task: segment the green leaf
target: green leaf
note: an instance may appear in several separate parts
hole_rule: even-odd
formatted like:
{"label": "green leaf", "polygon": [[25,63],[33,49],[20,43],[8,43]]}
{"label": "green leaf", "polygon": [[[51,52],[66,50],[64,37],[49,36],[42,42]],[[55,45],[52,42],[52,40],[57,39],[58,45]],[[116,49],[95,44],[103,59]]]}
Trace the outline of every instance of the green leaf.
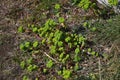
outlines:
{"label": "green leaf", "polygon": [[93,50],[90,48],[88,48],[88,52],[91,52]]}
{"label": "green leaf", "polygon": [[70,78],[71,74],[71,71],[69,70],[65,70],[64,68],[63,72],[62,76],[63,74],[63,78],[67,79]]}
{"label": "green leaf", "polygon": [[27,76],[23,76],[22,80],[29,80],[29,77]]}
{"label": "green leaf", "polygon": [[26,48],[30,47],[30,42],[26,41],[28,42],[25,42],[25,46]]}
{"label": "green leaf", "polygon": [[25,48],[24,44],[20,44],[20,48],[21,50],[25,50]]}
{"label": "green leaf", "polygon": [[27,68],[28,71],[30,72],[37,69],[37,66],[35,65],[30,64]]}
{"label": "green leaf", "polygon": [[49,36],[51,39],[54,35],[54,33],[51,32]]}
{"label": "green leaf", "polygon": [[75,52],[77,55],[80,51],[80,49],[78,48],[77,49],[76,47]]}
{"label": "green leaf", "polygon": [[63,61],[61,62],[64,63],[66,62],[66,59],[64,57],[63,59],[59,59]]}
{"label": "green leaf", "polygon": [[37,26],[36,28],[35,26],[32,30],[33,32],[37,32],[38,30]]}
{"label": "green leaf", "polygon": [[94,55],[97,53],[94,51],[92,51],[91,54]]}
{"label": "green leaf", "polygon": [[21,61],[23,62],[20,62],[20,66],[23,70],[25,67],[25,61]]}
{"label": "green leaf", "polygon": [[67,59],[68,59],[70,55],[67,54],[65,58],[62,59],[62,63],[65,63]]}
{"label": "green leaf", "polygon": [[65,42],[69,42],[71,39],[71,37],[67,37],[66,39],[65,37]]}
{"label": "green leaf", "polygon": [[60,57],[61,60],[64,56],[64,52],[62,53],[61,53],[59,57]]}
{"label": "green leaf", "polygon": [[58,44],[59,47],[63,46],[63,42],[61,41],[59,41]]}
{"label": "green leaf", "polygon": [[88,27],[89,23],[88,25],[88,22],[84,22],[83,25],[84,27]]}
{"label": "green leaf", "polygon": [[59,50],[59,51],[63,51],[64,49],[64,47],[60,47]]}
{"label": "green leaf", "polygon": [[120,0],[109,0],[107,1],[111,4],[109,5],[116,6],[117,6],[119,1]]}
{"label": "green leaf", "polygon": [[27,68],[27,69],[30,73],[33,69],[33,66],[30,64]]}
{"label": "green leaf", "polygon": [[78,44],[77,40],[76,42],[75,40],[74,45],[77,46]]}
{"label": "green leaf", "polygon": [[89,9],[91,5],[91,1],[89,0],[81,0],[79,4],[77,5],[80,7],[84,9],[85,10]]}
{"label": "green leaf", "polygon": [[90,30],[95,31],[96,31],[96,27],[94,27]]}
{"label": "green leaf", "polygon": [[35,80],[40,80],[37,78],[35,78]]}
{"label": "green leaf", "polygon": [[85,41],[86,40],[81,34],[79,37],[79,41],[80,43]]}
{"label": "green leaf", "polygon": [[62,74],[62,71],[59,71],[57,72],[59,76],[60,75]]}
{"label": "green leaf", "polygon": [[72,44],[72,43],[68,43],[68,45],[71,49],[73,45]]}
{"label": "green leaf", "polygon": [[45,28],[49,29],[51,25],[52,28],[53,27],[57,24],[56,23],[54,20],[50,19],[49,18],[45,24]]}
{"label": "green leaf", "polygon": [[47,73],[47,69],[44,68],[43,71],[43,73]]}
{"label": "green leaf", "polygon": [[74,61],[77,62],[81,60],[79,59],[81,59],[78,55],[79,54],[74,55]]}
{"label": "green leaf", "polygon": [[33,70],[35,70],[39,67],[37,65],[33,65]]}
{"label": "green leaf", "polygon": [[33,44],[34,49],[35,48],[39,45],[38,41],[35,41]]}
{"label": "green leaf", "polygon": [[47,39],[43,39],[42,42],[42,44],[45,44],[46,40]]}
{"label": "green leaf", "polygon": [[33,24],[32,23],[31,28],[34,28],[36,26]]}
{"label": "green leaf", "polygon": [[55,9],[58,10],[60,9],[60,4],[55,4]]}
{"label": "green leaf", "polygon": [[79,66],[77,62],[74,67],[74,69],[76,72],[79,68]]}
{"label": "green leaf", "polygon": [[52,46],[54,45],[50,46],[50,52],[51,54],[55,54],[56,52],[56,46]]}
{"label": "green leaf", "polygon": [[60,12],[57,12],[56,15],[56,17],[59,17],[60,16]]}
{"label": "green leaf", "polygon": [[27,64],[30,65],[32,63],[33,59],[32,57],[27,60]]}
{"label": "green leaf", "polygon": [[49,60],[46,65],[46,67],[51,68],[53,65],[54,64],[52,60]]}
{"label": "green leaf", "polygon": [[67,60],[68,59],[70,55],[68,53],[65,58]]}
{"label": "green leaf", "polygon": [[18,29],[19,34],[20,33],[24,32],[23,26],[20,26]]}
{"label": "green leaf", "polygon": [[32,25],[28,24],[27,27],[30,28],[31,26]]}
{"label": "green leaf", "polygon": [[[63,36],[63,32],[59,30],[56,30],[55,35],[54,33],[54,38],[58,41],[60,41],[61,40]],[[54,41],[53,40],[53,42],[54,42]]]}
{"label": "green leaf", "polygon": [[58,21],[60,22],[58,23],[64,23],[65,21],[66,20],[62,17],[59,17]]}

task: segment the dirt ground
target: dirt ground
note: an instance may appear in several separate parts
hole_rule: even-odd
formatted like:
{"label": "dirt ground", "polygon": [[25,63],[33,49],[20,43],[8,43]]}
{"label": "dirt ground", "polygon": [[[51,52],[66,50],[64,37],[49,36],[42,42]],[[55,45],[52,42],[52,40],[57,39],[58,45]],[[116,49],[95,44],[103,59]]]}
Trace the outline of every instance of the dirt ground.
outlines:
{"label": "dirt ground", "polygon": [[[25,15],[21,13],[25,12],[23,11],[24,5],[22,0],[21,1],[13,0],[0,0],[0,80],[17,80],[20,78],[15,79],[17,76],[20,77],[19,74],[20,76],[20,71],[19,67],[13,60],[13,59],[15,56],[17,52],[17,49],[18,39],[16,35],[17,35],[16,30],[17,32],[17,27],[19,26],[19,22]],[[26,15],[26,12],[25,13]]]}

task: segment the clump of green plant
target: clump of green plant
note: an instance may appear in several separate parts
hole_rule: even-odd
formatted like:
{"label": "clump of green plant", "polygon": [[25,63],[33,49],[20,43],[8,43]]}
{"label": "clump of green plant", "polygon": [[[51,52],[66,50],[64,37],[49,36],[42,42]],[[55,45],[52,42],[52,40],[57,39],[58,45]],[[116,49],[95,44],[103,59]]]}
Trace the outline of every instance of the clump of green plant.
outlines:
{"label": "clump of green plant", "polygon": [[83,23],[83,27],[86,27],[84,28],[91,30],[89,31],[95,32],[97,30],[95,26],[92,26],[91,22],[87,22],[87,21]]}
{"label": "clump of green plant", "polygon": [[46,65],[47,68],[51,68],[53,65],[54,64],[52,60],[49,60]]}
{"label": "clump of green plant", "polygon": [[61,16],[60,15],[61,5],[57,3],[57,4],[54,5],[54,11],[57,17]]}
{"label": "clump of green plant", "polygon": [[18,29],[19,34],[20,33],[24,32],[24,30],[23,26],[19,26]]}
{"label": "clump of green plant", "polygon": [[59,10],[61,6],[59,5],[61,4],[55,4],[55,9],[58,10]]}
{"label": "clump of green plant", "polygon": [[118,0],[109,0],[107,1],[111,4],[109,5],[116,6],[118,5]]}
{"label": "clump of green plant", "polygon": [[31,72],[37,69],[39,67],[37,65],[33,64],[33,58],[32,57],[30,58],[25,61],[24,60],[20,62],[20,67],[23,69],[25,69],[29,72]]}
{"label": "clump of green plant", "polygon": [[[21,44],[20,45],[20,49],[24,51],[35,51],[39,49],[39,51],[47,56],[46,65],[44,66],[47,66],[43,69],[43,73],[47,73],[49,70],[47,69],[52,69],[55,65],[56,63],[64,65],[63,67],[62,65],[62,70],[59,70],[58,68],[58,74],[62,76],[65,79],[69,79],[71,76],[73,71],[75,71],[79,70],[79,63],[83,55],[81,54],[86,54],[86,56],[88,52],[92,54],[89,55],[95,55],[95,52],[90,50],[86,47],[86,42],[87,40],[84,35],[80,34],[78,34],[70,32],[66,32],[67,27],[63,25],[60,25],[65,23],[65,19],[63,17],[59,17],[58,20],[48,19],[45,23],[45,24],[41,26],[29,25],[28,28],[34,33],[40,38],[40,39],[39,43],[38,41],[30,42],[28,41]],[[38,67],[30,62],[30,61],[26,63],[27,62],[22,61],[20,65],[21,65],[21,69],[22,68],[28,67],[26,69],[30,72],[36,70],[37,68]],[[45,48],[47,47],[48,50],[40,50],[44,48],[39,48],[39,45]],[[70,65],[69,62],[72,63],[74,64],[72,65]],[[41,52],[42,51],[44,52]]]}
{"label": "clump of green plant", "polygon": [[80,7],[86,10],[89,8],[90,8],[91,4],[92,4],[90,0],[81,0],[79,4],[77,5]]}
{"label": "clump of green plant", "polygon": [[[33,59],[31,58],[29,58],[29,59],[21,61],[20,63],[20,67],[24,70],[25,70],[30,73],[37,70],[38,68],[38,66],[33,63]],[[29,80],[29,77],[25,75],[24,75],[22,79],[23,80]]]}
{"label": "clump of green plant", "polygon": [[63,77],[63,78],[67,79],[70,78],[71,74],[71,71],[69,70],[63,69],[63,75],[62,73]]}
{"label": "clump of green plant", "polygon": [[25,75],[24,75],[22,79],[23,80],[29,80],[29,77]]}
{"label": "clump of green plant", "polygon": [[20,50],[27,51],[33,51],[31,50],[35,49],[39,46],[39,42],[37,41],[30,42],[28,41],[24,41],[26,42],[21,43],[19,47],[20,47]]}
{"label": "clump of green plant", "polygon": [[93,8],[96,4],[92,2],[89,0],[72,0],[72,3],[76,5],[78,5],[78,7],[80,7],[85,10],[87,10],[92,7]]}
{"label": "clump of green plant", "polygon": [[[56,73],[61,76],[65,79],[69,79],[72,75],[72,72],[76,72],[80,68],[79,66],[81,58],[84,55],[82,54],[87,55],[89,51],[90,55],[95,55],[95,52],[91,50],[89,50],[86,46],[87,43],[86,42],[87,40],[84,35],[70,32],[66,30],[68,29],[66,25],[64,25],[65,23],[65,18],[63,17],[57,16],[57,18],[56,20],[52,19],[48,19],[44,24],[40,26],[34,25],[28,25],[28,28],[31,33],[33,33],[39,37],[40,39],[41,40],[37,41],[36,40],[32,42],[28,41],[26,41],[21,44],[20,45],[20,49],[25,52],[27,52],[27,51],[31,53],[35,51],[37,51],[46,55],[48,57],[45,60],[46,63],[44,68],[42,69],[43,73],[46,73],[50,71],[50,70],[55,68],[56,70],[55,66],[59,67],[61,65],[65,65],[60,67],[63,69],[61,69],[57,68]],[[34,64],[31,62],[31,58],[29,61],[22,61],[20,64],[21,68],[24,69],[29,70],[27,71],[31,72],[37,69],[38,67]],[[54,8],[57,11],[59,11],[61,6],[58,4],[56,4]],[[81,5],[82,8],[88,9],[89,5],[84,5],[86,6]],[[87,23],[83,23],[85,24],[83,25],[88,27],[88,25]],[[86,4],[90,4],[89,1],[88,3],[84,3]],[[72,63],[72,65],[69,64]],[[82,2],[81,3],[82,5]],[[58,13],[60,12],[57,12]],[[56,65],[57,64],[59,65]]]}
{"label": "clump of green plant", "polygon": [[58,75],[62,75],[64,79],[69,79],[71,77],[72,71],[64,68],[62,69],[64,70],[58,71]]}

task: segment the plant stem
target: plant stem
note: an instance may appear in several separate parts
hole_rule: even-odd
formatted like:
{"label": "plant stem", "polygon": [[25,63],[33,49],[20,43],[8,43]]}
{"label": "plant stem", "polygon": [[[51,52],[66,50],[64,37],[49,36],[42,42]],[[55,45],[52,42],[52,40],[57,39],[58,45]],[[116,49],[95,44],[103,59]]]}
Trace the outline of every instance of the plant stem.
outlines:
{"label": "plant stem", "polygon": [[45,52],[43,53],[52,60],[57,63],[60,63],[58,61],[53,58]]}

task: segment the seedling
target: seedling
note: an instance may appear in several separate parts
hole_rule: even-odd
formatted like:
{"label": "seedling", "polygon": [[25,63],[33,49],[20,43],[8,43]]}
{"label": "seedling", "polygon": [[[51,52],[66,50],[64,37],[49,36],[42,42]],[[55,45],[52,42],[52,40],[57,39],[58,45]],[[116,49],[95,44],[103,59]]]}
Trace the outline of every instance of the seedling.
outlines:
{"label": "seedling", "polygon": [[89,9],[91,5],[92,4],[90,0],[81,0],[79,4],[77,5],[80,7],[84,9],[85,10]]}
{"label": "seedling", "polygon": [[79,68],[79,66],[77,62],[74,67],[74,69],[76,72]]}
{"label": "seedling", "polygon": [[[65,79],[69,79],[71,76],[73,70],[76,71],[79,69],[79,62],[81,59],[81,52],[82,54],[83,52],[83,48],[85,52],[88,52],[92,54],[90,55],[96,55],[96,51],[95,53],[92,49],[88,49],[86,46],[86,40],[87,40],[82,34],[78,34],[70,32],[66,32],[66,28],[61,26],[62,23],[65,23],[65,19],[63,17],[59,17],[58,20],[48,19],[45,23],[45,24],[39,27],[34,25],[30,25],[29,23],[28,27],[30,30],[31,31],[35,33],[33,34],[39,35],[40,39],[41,45],[40,45],[39,41],[35,41],[31,42],[27,41],[21,44],[20,45],[20,49],[23,50],[27,51],[30,50],[35,53],[39,53],[40,52],[44,54],[45,53],[41,51],[45,51],[47,58],[48,61],[46,63],[46,68],[43,68],[43,73],[47,73],[48,69],[51,69],[54,65],[55,64],[54,62],[63,64],[63,65],[68,68],[63,68],[63,66],[62,66],[61,70],[57,72],[60,75]],[[27,60],[20,63],[21,68],[25,69],[29,72],[31,72],[37,69],[38,67],[37,65],[33,64],[33,59],[32,57]],[[81,4],[85,1],[87,3],[83,3],[86,5],[79,5],[86,9],[88,9],[89,8],[91,3],[89,1],[87,2],[84,0],[82,0],[80,4]],[[87,22],[83,24],[85,28],[86,27],[90,27],[90,24]],[[56,10],[58,10],[60,9],[60,5],[58,4],[56,4],[55,7]],[[70,63],[74,63],[74,65],[69,65],[69,61],[70,59]],[[49,50],[41,50],[46,48]],[[48,58],[52,59],[50,60],[48,60]],[[40,46],[41,48],[41,49],[39,48]],[[67,67],[71,66],[70,67],[70,68]],[[94,28],[93,30],[95,30]]]}
{"label": "seedling", "polygon": [[35,70],[39,67],[38,66],[30,64],[27,68],[28,71],[31,72],[34,70]]}
{"label": "seedling", "polygon": [[50,49],[51,54],[55,54],[56,52],[56,46],[51,46]]}
{"label": "seedling", "polygon": [[49,60],[46,65],[46,67],[51,68],[53,65],[54,64],[52,60]]}
{"label": "seedling", "polygon": [[47,73],[47,69],[44,68],[43,71],[43,73]]}
{"label": "seedling", "polygon": [[35,48],[38,47],[39,44],[38,41],[34,41],[33,44],[34,49]]}
{"label": "seedling", "polygon": [[60,4],[55,4],[55,9],[58,10],[60,9]]}
{"label": "seedling", "polygon": [[63,75],[62,73],[63,77],[63,78],[67,79],[70,78],[71,74],[71,71],[70,70],[66,70],[64,67],[63,71]]}
{"label": "seedling", "polygon": [[80,51],[80,48],[78,46],[75,50],[75,52],[77,55]]}
{"label": "seedling", "polygon": [[23,70],[25,67],[25,63],[26,65],[25,61],[21,61],[23,62],[20,62],[20,66]]}
{"label": "seedling", "polygon": [[31,29],[33,30],[32,31],[36,33],[37,33],[38,29],[39,28],[35,27]]}
{"label": "seedling", "polygon": [[20,33],[24,32],[23,26],[20,26],[18,29],[19,34]]}
{"label": "seedling", "polygon": [[22,80],[29,80],[29,77],[24,75]]}
{"label": "seedling", "polygon": [[118,5],[118,1],[120,0],[109,0],[107,1],[111,4],[109,5],[116,6]]}
{"label": "seedling", "polygon": [[24,45],[25,44],[20,44],[20,48],[21,50],[25,50],[26,49]]}
{"label": "seedling", "polygon": [[29,48],[31,43],[27,41],[26,43],[25,41],[25,47],[28,48]]}
{"label": "seedling", "polygon": [[64,23],[65,21],[66,20],[62,17],[59,17],[58,21],[60,22],[58,23]]}
{"label": "seedling", "polygon": [[28,60],[27,58],[26,64],[27,62],[27,65],[29,65],[33,62],[33,58],[31,56]]}

